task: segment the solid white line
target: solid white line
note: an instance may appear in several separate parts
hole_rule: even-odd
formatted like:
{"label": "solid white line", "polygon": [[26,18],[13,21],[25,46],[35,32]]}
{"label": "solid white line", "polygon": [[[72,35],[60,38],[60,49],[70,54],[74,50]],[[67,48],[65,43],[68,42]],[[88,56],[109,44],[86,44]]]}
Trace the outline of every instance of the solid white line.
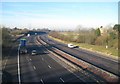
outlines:
{"label": "solid white line", "polygon": [[21,84],[20,73],[20,67],[19,63],[20,63],[19,51],[20,47],[18,47],[18,76],[19,84]]}
{"label": "solid white line", "polygon": [[50,68],[52,67],[48,65],[49,69]]}
{"label": "solid white line", "polygon": [[41,82],[44,84],[43,80],[41,78]]}
{"label": "solid white line", "polygon": [[65,81],[61,78],[59,79],[63,82]]}
{"label": "solid white line", "polygon": [[35,68],[37,67],[33,66],[34,69],[37,69]]}

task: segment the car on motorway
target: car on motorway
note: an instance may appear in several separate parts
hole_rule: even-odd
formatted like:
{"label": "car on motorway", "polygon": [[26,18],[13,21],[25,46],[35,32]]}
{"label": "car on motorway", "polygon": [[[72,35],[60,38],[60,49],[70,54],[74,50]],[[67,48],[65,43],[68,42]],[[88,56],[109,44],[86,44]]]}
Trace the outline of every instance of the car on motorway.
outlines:
{"label": "car on motorway", "polygon": [[68,47],[71,48],[76,48],[79,47],[70,43],[69,45],[68,43]]}
{"label": "car on motorway", "polygon": [[21,54],[26,54],[27,53],[27,49],[25,48],[21,48],[20,51]]}
{"label": "car on motorway", "polygon": [[36,55],[37,53],[37,51],[36,50],[32,50],[31,55]]}

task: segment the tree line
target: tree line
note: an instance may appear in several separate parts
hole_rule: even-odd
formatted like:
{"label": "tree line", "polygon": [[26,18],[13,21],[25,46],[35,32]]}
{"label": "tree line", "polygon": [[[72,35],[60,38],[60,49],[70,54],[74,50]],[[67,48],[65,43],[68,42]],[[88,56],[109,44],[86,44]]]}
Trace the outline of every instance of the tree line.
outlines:
{"label": "tree line", "polygon": [[14,43],[12,42],[14,42],[16,38],[18,38],[17,34],[18,35],[20,35],[25,33],[29,31],[25,28],[26,29],[20,29],[16,27],[12,29],[7,27],[4,27],[4,26],[0,28],[1,32],[1,36],[2,44],[1,44],[3,49],[6,48],[11,47]]}
{"label": "tree line", "polygon": [[117,24],[112,28],[105,29],[107,30],[102,33],[103,32],[99,29],[103,29],[102,26],[100,28],[94,29],[88,29],[90,30],[84,29],[78,29],[76,33],[76,31],[70,32],[72,31],[66,32],[62,33],[64,32],[53,31],[49,33],[49,35],[55,38],[56,38],[69,42],[84,43],[90,44],[93,45],[106,46],[106,44],[109,48],[111,47],[117,49],[118,49],[118,40],[120,37],[118,36],[120,33],[120,25],[118,24]]}

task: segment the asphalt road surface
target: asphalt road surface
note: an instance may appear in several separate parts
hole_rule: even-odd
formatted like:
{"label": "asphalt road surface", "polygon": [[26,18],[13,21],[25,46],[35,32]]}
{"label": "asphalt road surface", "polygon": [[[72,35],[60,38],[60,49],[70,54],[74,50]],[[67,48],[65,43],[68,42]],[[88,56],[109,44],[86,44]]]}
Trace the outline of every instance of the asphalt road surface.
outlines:
{"label": "asphalt road surface", "polygon": [[[43,83],[50,82],[87,82],[85,83],[90,82],[98,82],[95,80],[101,81],[99,82],[103,81],[102,79],[98,79],[98,77],[88,78],[89,77],[85,76],[85,73],[75,72],[73,73],[68,70],[57,62],[50,57],[51,53],[47,51],[46,50],[42,44],[38,46],[35,42],[35,36],[31,36],[28,40],[30,40],[28,44],[30,43],[30,45],[27,45],[28,50],[29,54],[25,55],[21,55],[20,58],[21,62],[20,60],[21,72],[21,81],[24,82],[39,82]],[[38,55],[31,55],[31,51],[34,49],[37,50]],[[79,77],[75,74],[81,74],[79,75],[85,78],[83,78]]]}
{"label": "asphalt road surface", "polygon": [[[51,58],[46,54],[50,54],[48,52],[44,51],[43,47],[41,44],[38,48],[37,44],[36,46],[34,42],[31,43],[33,43],[32,45],[28,45],[28,50],[29,54],[27,55],[21,55],[20,64],[21,62],[20,66],[21,64],[21,81],[24,82],[77,82],[77,81],[81,82],[83,81],[78,78],[73,74],[67,70]],[[31,55],[31,51],[34,49],[36,49],[38,53],[37,55]],[[35,38],[31,38],[33,39]],[[36,40],[32,40],[34,41]]]}
{"label": "asphalt road surface", "polygon": [[[27,40],[27,44],[28,54],[20,54],[20,75],[19,75],[21,80],[19,81],[24,82],[39,82],[45,84],[43,83],[52,82],[62,82],[60,83],[67,82],[82,82],[86,83],[93,82],[99,83],[100,82],[105,82],[102,78],[98,77],[91,73],[85,72],[84,70],[71,72],[70,70],[66,68],[67,67],[68,67],[67,65],[63,63],[59,63],[50,56],[54,57],[54,55],[47,51],[46,50],[42,44],[36,44],[36,35],[33,35],[29,37],[25,37]],[[18,82],[18,54],[17,52],[18,46],[12,49],[9,55],[5,60],[5,62],[3,62],[3,83],[8,82]],[[34,49],[36,49],[38,54],[36,55],[31,55],[31,51]],[[47,39],[46,37],[45,39]],[[64,67],[65,65],[66,67]]]}
{"label": "asphalt road surface", "polygon": [[49,38],[48,38],[47,34],[45,34],[41,36],[41,39],[53,46],[65,52],[66,53],[67,53],[75,57],[83,60],[96,66],[112,73],[118,76],[120,76],[119,72],[120,74],[120,72],[118,68],[119,68],[119,64],[118,60],[113,59],[102,55],[100,54],[88,51],[86,51],[80,48],[75,48],[71,49],[66,46],[68,45],[58,42],[57,42]]}

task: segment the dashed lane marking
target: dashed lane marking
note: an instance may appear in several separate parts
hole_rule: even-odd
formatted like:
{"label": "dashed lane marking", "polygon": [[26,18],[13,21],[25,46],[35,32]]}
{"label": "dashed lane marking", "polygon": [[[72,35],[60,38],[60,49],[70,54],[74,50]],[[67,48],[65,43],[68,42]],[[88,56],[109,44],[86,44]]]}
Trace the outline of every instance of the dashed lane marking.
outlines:
{"label": "dashed lane marking", "polygon": [[43,57],[42,60],[44,60]]}
{"label": "dashed lane marking", "polygon": [[29,60],[26,56],[26,59],[29,63]]}
{"label": "dashed lane marking", "polygon": [[7,58],[4,65],[4,69],[5,69],[8,59]]}
{"label": "dashed lane marking", "polygon": [[41,80],[42,84],[44,84],[43,80],[41,78],[40,82]]}
{"label": "dashed lane marking", "polygon": [[36,67],[34,66],[33,67],[36,71]]}
{"label": "dashed lane marking", "polygon": [[52,68],[50,67],[52,66],[48,65],[49,68]]}
{"label": "dashed lane marking", "polygon": [[29,60],[31,61],[31,57]]}
{"label": "dashed lane marking", "polygon": [[65,81],[61,78],[59,79],[63,82]]}

